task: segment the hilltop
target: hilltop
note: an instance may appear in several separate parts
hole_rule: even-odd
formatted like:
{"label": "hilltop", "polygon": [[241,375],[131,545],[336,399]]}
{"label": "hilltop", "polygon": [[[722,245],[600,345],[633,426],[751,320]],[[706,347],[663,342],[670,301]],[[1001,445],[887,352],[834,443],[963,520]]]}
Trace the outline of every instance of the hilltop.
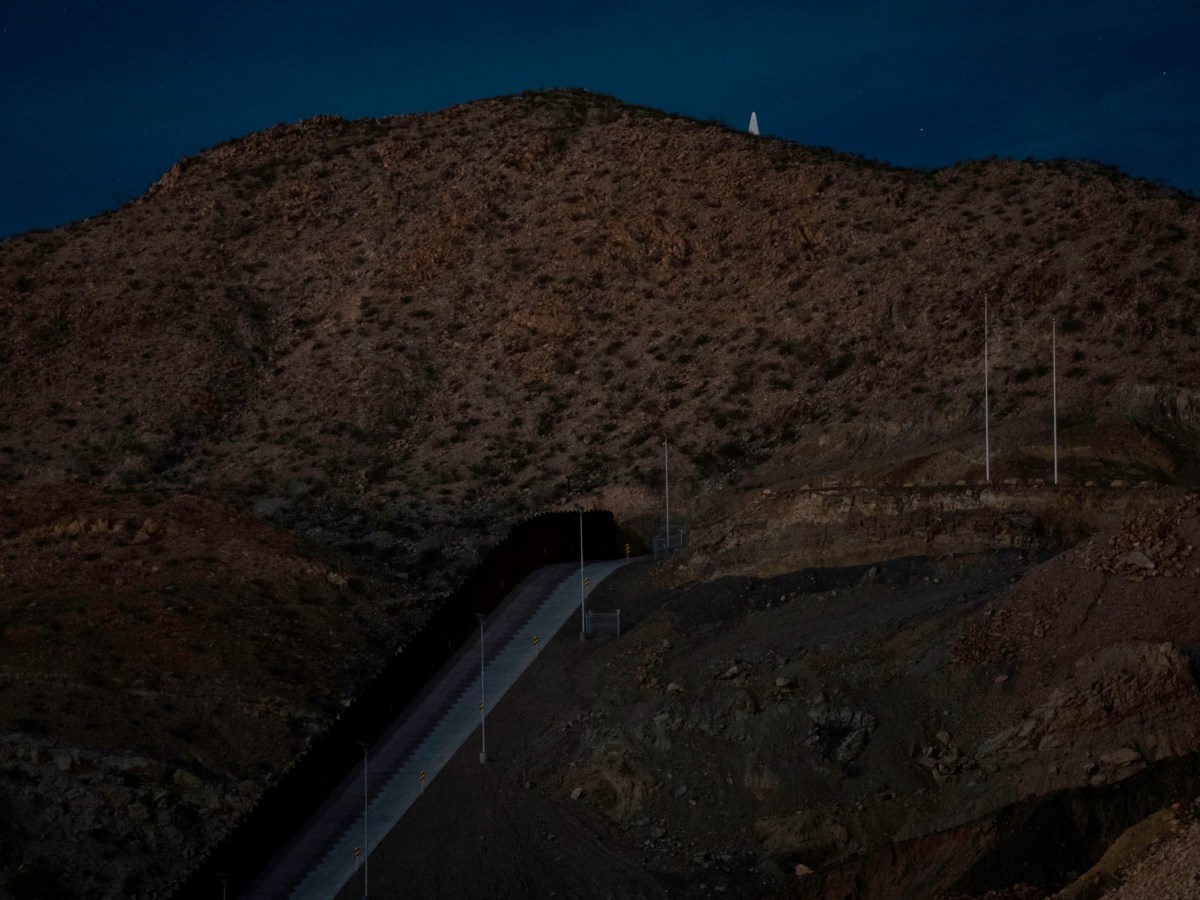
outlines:
{"label": "hilltop", "polygon": [[[0,790],[16,799],[0,831],[14,836],[0,869],[34,895],[40,879],[58,877],[79,896],[156,892],[180,873],[153,854],[166,840],[178,858],[196,854],[333,715],[512,523],[541,510],[583,505],[606,508],[646,540],[658,526],[663,438],[671,440],[672,515],[689,527],[689,552],[660,575],[661,590],[914,557],[1020,550],[1028,565],[1096,533],[1120,533],[1129,516],[1168,516],[1200,479],[1200,361],[1194,351],[1200,308],[1200,202],[1090,162],[985,160],[924,172],[742,133],[579,91],[547,91],[470,103],[437,113],[358,121],[322,117],[245,136],[179,162],[142,197],[107,215],[0,242],[0,649]],[[121,864],[105,874],[49,873],[36,837],[53,827],[70,839],[85,807],[100,829],[140,804],[139,826],[121,837]],[[1051,490],[1050,324],[1056,322],[1061,490]],[[990,313],[991,485],[983,484],[983,304]],[[112,703],[124,725],[88,721],[81,708]],[[236,740],[213,741],[237,709]]]}

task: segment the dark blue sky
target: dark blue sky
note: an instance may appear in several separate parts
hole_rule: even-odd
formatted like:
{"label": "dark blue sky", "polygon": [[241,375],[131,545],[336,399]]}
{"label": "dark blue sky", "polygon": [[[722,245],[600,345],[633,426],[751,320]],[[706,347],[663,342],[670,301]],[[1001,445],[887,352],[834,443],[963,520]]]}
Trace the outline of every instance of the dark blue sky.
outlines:
{"label": "dark blue sky", "polygon": [[1091,158],[1200,194],[1200,4],[1193,0],[1038,0],[892,0],[693,2],[417,2],[270,0],[75,0],[71,2],[13,2],[0,7],[0,237],[97,213],[138,195],[175,161],[233,136],[326,112],[353,118],[427,111],[470,100],[542,87],[584,87],[638,103],[743,127],[755,109],[764,133],[913,166],[938,166],[987,155]]}

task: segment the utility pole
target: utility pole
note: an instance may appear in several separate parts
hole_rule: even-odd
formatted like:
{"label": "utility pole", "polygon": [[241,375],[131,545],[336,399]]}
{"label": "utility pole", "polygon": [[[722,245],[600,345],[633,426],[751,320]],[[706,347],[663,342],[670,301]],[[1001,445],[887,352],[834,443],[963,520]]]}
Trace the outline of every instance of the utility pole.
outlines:
{"label": "utility pole", "polygon": [[480,754],[480,763],[487,763],[486,738],[486,723],[485,719],[486,713],[484,646],[484,615],[477,612],[480,628],[480,649],[481,671],[480,680],[481,684],[480,707],[481,732],[482,746]]}
{"label": "utility pole", "polygon": [[984,370],[985,402],[984,406],[985,418],[985,481],[990,484],[990,427],[989,410],[988,333],[988,299],[985,293],[984,330]]}
{"label": "utility pole", "polygon": [[1058,486],[1058,459],[1057,436],[1057,387],[1056,364],[1056,323],[1052,318],[1052,410],[1053,432],[1053,459],[1054,463],[1053,478],[1054,485]]}
{"label": "utility pole", "polygon": [[368,841],[368,748],[365,742],[360,742],[364,757],[364,776],[363,783],[364,787],[363,840],[364,876],[363,899],[369,900],[369,857],[370,849]]}

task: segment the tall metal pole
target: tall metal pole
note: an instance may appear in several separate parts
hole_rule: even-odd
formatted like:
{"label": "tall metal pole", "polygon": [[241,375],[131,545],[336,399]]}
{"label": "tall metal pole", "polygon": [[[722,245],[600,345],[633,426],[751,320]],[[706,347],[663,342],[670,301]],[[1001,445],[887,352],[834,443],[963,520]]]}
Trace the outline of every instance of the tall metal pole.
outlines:
{"label": "tall metal pole", "polygon": [[988,327],[988,300],[985,294],[984,337],[984,370],[985,392],[985,481],[990,483],[990,427],[989,404]]}
{"label": "tall metal pole", "polygon": [[669,557],[671,549],[670,526],[669,483],[669,468],[668,441],[664,438],[664,477],[665,519],[666,553]]}
{"label": "tall metal pole", "polygon": [[368,900],[369,894],[369,856],[370,850],[368,840],[368,748],[366,743],[361,743],[364,755],[364,812],[363,816],[364,824],[363,849],[364,863],[364,883],[363,896],[364,900]]}
{"label": "tall metal pole", "polygon": [[1053,430],[1054,485],[1058,486],[1058,459],[1057,436],[1057,388],[1056,365],[1056,324],[1052,318],[1052,406]]}
{"label": "tall metal pole", "polygon": [[482,744],[480,758],[480,763],[486,763],[487,759],[486,742],[486,711],[484,647],[484,615],[477,612],[480,628],[480,649],[481,671],[480,679],[481,683],[480,710]]}
{"label": "tall metal pole", "polygon": [[579,535],[580,557],[580,580],[581,602],[581,630],[580,635],[581,639],[585,638],[587,633],[586,622],[586,581],[584,573],[584,551],[583,528],[583,512],[580,508],[579,515]]}

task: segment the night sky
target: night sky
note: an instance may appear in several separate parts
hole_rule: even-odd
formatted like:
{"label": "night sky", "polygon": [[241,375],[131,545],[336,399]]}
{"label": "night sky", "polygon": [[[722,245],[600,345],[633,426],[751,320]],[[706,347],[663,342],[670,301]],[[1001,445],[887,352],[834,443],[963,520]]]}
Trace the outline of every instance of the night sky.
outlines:
{"label": "night sky", "polygon": [[753,109],[765,134],[861,154],[899,165],[933,167],[986,156],[1087,158],[1117,165],[1128,172],[1200,194],[1200,4],[1195,0],[1038,0],[893,0],[693,2],[403,2],[280,0],[77,0],[61,3],[15,1],[0,9],[0,237],[93,215],[139,195],[175,161],[225,140],[272,125],[328,112],[350,118],[436,110],[456,103],[536,88],[582,87],[632,102],[745,128]]}

